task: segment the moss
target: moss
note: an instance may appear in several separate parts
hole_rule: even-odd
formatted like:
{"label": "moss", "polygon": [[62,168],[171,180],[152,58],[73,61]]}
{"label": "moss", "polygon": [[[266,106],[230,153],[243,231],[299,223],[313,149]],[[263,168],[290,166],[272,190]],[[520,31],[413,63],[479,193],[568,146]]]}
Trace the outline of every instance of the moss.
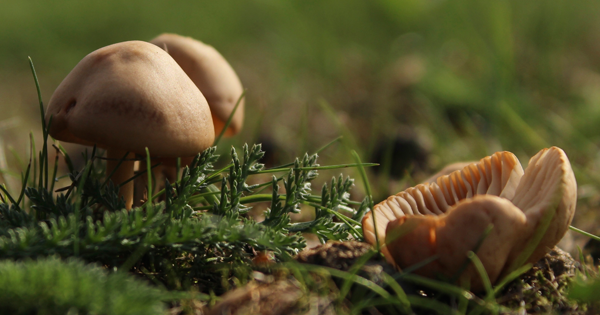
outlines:
{"label": "moss", "polygon": [[575,302],[568,299],[566,293],[570,281],[575,275],[577,270],[582,266],[568,254],[557,247],[556,247],[540,260],[527,272],[518,279],[509,284],[497,298],[497,302],[512,309],[520,311],[524,310],[529,314],[549,313],[568,314],[587,314],[586,308],[579,305]]}

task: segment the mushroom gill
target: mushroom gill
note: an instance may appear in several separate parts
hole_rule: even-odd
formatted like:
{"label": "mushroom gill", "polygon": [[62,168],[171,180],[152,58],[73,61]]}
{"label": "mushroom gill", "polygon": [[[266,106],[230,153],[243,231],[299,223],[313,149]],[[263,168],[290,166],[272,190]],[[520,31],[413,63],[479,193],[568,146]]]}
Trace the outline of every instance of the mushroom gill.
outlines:
{"label": "mushroom gill", "polygon": [[[379,239],[382,244],[385,237],[385,230],[388,223],[406,215],[441,215],[460,200],[480,194],[486,194],[507,197],[512,197],[523,173],[523,168],[514,154],[505,151],[496,153],[464,167],[463,169],[444,176],[439,176],[433,183],[423,183],[392,196],[375,206],[373,211],[376,215],[377,228]],[[374,244],[375,240],[372,211],[363,218],[363,230],[367,241]]]}
{"label": "mushroom gill", "polygon": [[[447,175],[440,176],[433,182],[421,184],[392,196],[375,206],[372,212],[368,213],[363,220],[363,229],[366,241],[374,245],[376,241],[374,221],[376,222],[378,239],[387,260],[401,269],[438,255],[435,261],[419,269],[417,273],[431,277],[440,275],[453,278],[465,262],[469,251],[475,250],[489,225],[493,227],[476,252],[493,283],[517,263],[533,262],[538,260],[562,238],[574,214],[576,199],[576,182],[567,157],[560,148],[553,147],[541,151],[530,160],[529,166],[525,172],[516,157],[511,152],[499,152]],[[481,282],[474,269],[470,266],[461,276],[470,280],[473,289],[481,288]],[[529,241],[538,242],[529,257],[521,257]],[[545,229],[541,238],[533,237],[538,229]]]}

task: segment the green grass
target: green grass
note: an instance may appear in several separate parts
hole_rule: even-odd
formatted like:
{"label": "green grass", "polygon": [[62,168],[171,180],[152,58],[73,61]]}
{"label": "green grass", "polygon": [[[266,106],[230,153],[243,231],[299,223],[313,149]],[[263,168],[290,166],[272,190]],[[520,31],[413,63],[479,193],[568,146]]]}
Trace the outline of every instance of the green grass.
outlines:
{"label": "green grass", "polygon": [[[72,184],[53,192],[56,174],[49,180],[48,140],[60,145],[47,134],[51,122],[44,124],[44,107],[40,93],[39,101],[44,147],[38,153],[32,134],[28,167],[21,177],[22,185],[17,198],[3,186],[0,207],[0,260],[17,263],[27,259],[42,260],[48,256],[56,255],[62,258],[80,258],[87,262],[100,264],[107,270],[112,270],[127,278],[127,273],[134,273],[171,290],[196,290],[223,293],[233,285],[240,286],[249,280],[253,267],[252,260],[260,251],[270,251],[278,261],[288,260],[307,245],[301,232],[315,233],[321,241],[347,239],[351,233],[354,239],[362,239],[362,234],[357,228],[366,208],[365,203],[351,202],[349,193],[354,181],[340,176],[323,185],[321,196],[312,194],[311,181],[318,177],[318,171],[354,167],[374,166],[373,162],[322,166],[317,163],[318,154],[306,155],[285,166],[267,170],[259,161],[264,155],[260,145],[243,145],[241,157],[233,146],[230,151],[231,163],[215,171],[212,165],[219,160],[215,147],[208,148],[186,166],[180,179],[173,183],[165,182],[165,189],[156,196],[164,195],[164,200],[153,202],[152,190],[147,191],[150,197],[144,205],[127,211],[122,197],[118,196],[118,186],[107,180],[99,150],[94,146],[90,154],[84,153],[85,165],[82,170],[72,169],[68,175]],[[119,315],[118,310],[95,311],[94,305],[102,302],[103,296],[87,299],[77,295],[64,300],[51,294],[41,305],[26,303],[40,293],[34,292],[20,303],[31,308],[20,309],[4,300],[8,311],[53,313],[65,311],[103,312]],[[279,193],[280,180],[273,176],[271,196],[256,194],[254,190],[265,185],[247,183],[249,177],[273,172],[286,173],[282,179],[285,193]],[[66,270],[58,274],[42,263],[40,274],[56,274],[60,279],[78,278],[76,271],[58,261],[50,263]],[[290,221],[290,213],[300,213],[300,204],[314,207],[315,215],[310,221],[297,223]],[[270,202],[261,223],[249,215],[248,203]],[[28,289],[22,285],[9,290],[8,297]],[[151,172],[150,154],[146,148],[146,171]],[[30,64],[36,86],[41,94],[35,68]],[[347,209],[352,215],[347,218],[337,212]],[[0,280],[12,281],[7,272]],[[152,187],[152,178],[148,176],[148,187]],[[24,274],[33,267],[25,266]],[[66,161],[70,160],[68,153],[64,152]],[[213,185],[220,182],[219,189]]]}
{"label": "green grass", "polygon": [[[342,163],[353,161],[348,150],[355,150],[367,161],[379,139],[385,140],[397,134],[400,123],[415,128],[427,141],[431,154],[427,169],[432,171],[451,161],[477,159],[500,149],[507,149],[522,157],[530,156],[546,145],[561,146],[581,169],[597,168],[595,158],[599,133],[595,73],[600,67],[594,44],[598,32],[596,18],[600,5],[590,0],[567,1],[555,0],[534,5],[517,1],[494,1],[485,4],[470,0],[423,3],[412,1],[397,2],[389,0],[363,1],[349,0],[342,7],[332,3],[267,1],[259,2],[208,1],[182,2],[175,5],[134,1],[124,4],[115,0],[88,5],[71,1],[51,5],[39,0],[5,5],[0,15],[0,94],[7,108],[0,120],[33,110],[25,57],[31,55],[42,72],[42,96],[47,100],[58,83],[83,56],[95,49],[115,42],[134,39],[149,40],[161,32],[170,31],[192,36],[214,45],[235,67],[248,91],[247,106],[262,115],[247,115],[245,132],[234,139],[223,139],[225,146],[256,142],[258,135],[270,134],[283,161],[315,149],[341,133],[354,147],[326,153],[323,158]],[[580,172],[579,182],[597,184],[600,178],[596,173]],[[325,118],[320,99],[329,104],[337,123]],[[22,139],[7,142],[23,152]],[[291,136],[301,138],[301,146],[289,142]],[[24,130],[38,126],[24,123]],[[304,122],[294,119],[307,116]]]}
{"label": "green grass", "polygon": [[115,273],[110,274],[100,266],[88,265],[76,259],[62,261],[54,256],[36,261],[15,262],[8,260],[0,260],[0,311],[5,314],[139,314],[165,314],[166,306],[164,302],[170,299],[175,299],[173,295],[169,298],[170,293],[123,274]]}
{"label": "green grass", "polygon": [[[600,4],[593,0],[509,1],[400,1],[388,0],[331,2],[315,1],[192,1],[173,3],[110,0],[96,3],[65,1],[58,4],[35,0],[6,3],[0,13],[0,123],[22,116],[19,126],[0,124],[1,149],[7,165],[0,165],[6,188],[16,205],[26,201],[24,186],[54,188],[53,175],[82,170],[86,161],[72,148],[68,163],[62,157],[53,165],[54,149],[47,146],[44,128],[39,123],[38,108],[75,64],[88,53],[107,44],[133,39],[148,40],[165,31],[192,36],[215,46],[232,63],[246,88],[246,122],[241,136],[220,139],[218,153],[227,156],[232,145],[240,151],[243,143],[254,143],[267,136],[273,143],[281,165],[307,152],[319,152],[321,165],[347,165],[363,161],[369,162],[379,142],[386,143],[408,126],[427,150],[426,170],[408,167],[406,176],[398,181],[366,169],[343,169],[344,173],[363,180],[352,191],[355,201],[370,195],[375,203],[453,161],[479,159],[498,150],[510,150],[524,161],[545,146],[556,145],[564,149],[571,160],[581,190],[574,226],[597,235],[600,230],[596,211],[600,189],[600,161],[598,157],[600,137],[600,57],[598,44]],[[26,56],[32,56],[40,73],[39,100],[31,82]],[[320,169],[322,176],[313,183],[319,187],[341,171]],[[197,203],[221,192],[207,191],[189,198]],[[30,146],[29,129],[36,130],[32,137],[42,150],[39,157]],[[570,232],[580,247],[589,237]],[[217,174],[229,172],[227,161],[217,165]],[[262,196],[241,198],[242,203],[273,198]],[[344,137],[321,152],[319,148],[340,136]],[[390,169],[391,158],[382,160],[380,169]],[[279,183],[286,176],[274,173]],[[416,297],[413,303],[425,303]]]}

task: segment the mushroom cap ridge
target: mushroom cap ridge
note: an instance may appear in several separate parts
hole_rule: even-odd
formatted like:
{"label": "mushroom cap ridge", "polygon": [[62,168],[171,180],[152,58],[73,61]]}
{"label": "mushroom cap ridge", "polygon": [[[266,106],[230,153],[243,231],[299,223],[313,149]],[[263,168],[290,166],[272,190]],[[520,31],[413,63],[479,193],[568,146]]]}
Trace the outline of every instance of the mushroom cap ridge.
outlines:
{"label": "mushroom cap ridge", "polygon": [[[150,42],[166,50],[181,67],[197,86],[206,98],[213,116],[216,134],[220,133],[243,91],[242,85],[237,75],[231,66],[219,52],[211,46],[192,38],[174,34],[165,33],[160,35],[152,40]],[[244,116],[244,99],[242,99],[225,134],[229,136],[238,133],[242,128]]]}
{"label": "mushroom cap ridge", "polygon": [[[513,204],[524,212],[527,218],[527,231],[533,233],[547,216],[550,220],[546,231],[532,254],[525,262],[536,262],[554,247],[563,237],[572,221],[576,209],[577,195],[577,183],[569,159],[563,150],[557,147],[553,147],[542,150],[530,159],[527,169],[516,190],[516,194],[511,200]],[[515,247],[509,259],[516,259],[528,242],[521,242]]]}
{"label": "mushroom cap ridge", "polygon": [[129,41],[103,47],[89,54],[81,60],[56,89],[49,102],[45,118],[47,122],[52,118],[49,134],[59,140],[87,145],[95,144],[100,147],[118,149],[143,154],[147,146],[153,155],[166,157],[191,156],[209,147],[214,139],[214,130],[209,107],[203,95],[181,68],[166,52],[152,44],[140,41]]}

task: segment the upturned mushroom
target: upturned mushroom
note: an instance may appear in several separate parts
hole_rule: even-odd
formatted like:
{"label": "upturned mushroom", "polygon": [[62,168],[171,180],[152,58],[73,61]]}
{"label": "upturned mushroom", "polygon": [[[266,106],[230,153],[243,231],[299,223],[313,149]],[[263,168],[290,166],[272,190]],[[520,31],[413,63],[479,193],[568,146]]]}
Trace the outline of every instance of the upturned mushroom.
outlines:
{"label": "upturned mushroom", "polygon": [[[146,146],[153,156],[166,157],[193,156],[209,147],[214,140],[214,128],[209,107],[201,92],[170,55],[156,46],[143,41],[128,41],[107,46],[90,53],[78,63],[57,88],[51,98],[46,113],[46,121],[52,120],[49,132],[51,136],[58,140],[86,145],[95,145],[107,151],[107,174],[111,173],[125,154],[130,151],[129,159],[135,154],[145,155]],[[133,176],[133,161],[125,160],[110,178],[117,186]],[[125,199],[126,208],[131,208],[133,196],[133,183],[120,186],[120,193]]]}
{"label": "upturned mushroom", "polygon": [[[383,252],[387,259],[401,269],[414,265],[434,256],[435,260],[417,270],[417,274],[429,277],[442,276],[448,278],[456,276],[467,261],[467,252],[474,251],[483,264],[492,284],[521,264],[537,261],[555,246],[566,232],[573,217],[576,205],[576,181],[567,156],[560,148],[552,147],[541,151],[531,159],[525,173],[516,157],[511,152],[498,152],[451,174],[438,177],[435,182],[420,184],[397,194],[378,204],[363,220],[365,239],[372,244],[376,244],[375,221],[377,226],[377,236]],[[472,290],[480,290],[483,286],[481,279],[472,264],[459,277],[469,282]],[[484,232],[491,226],[491,231],[484,239]]]}

